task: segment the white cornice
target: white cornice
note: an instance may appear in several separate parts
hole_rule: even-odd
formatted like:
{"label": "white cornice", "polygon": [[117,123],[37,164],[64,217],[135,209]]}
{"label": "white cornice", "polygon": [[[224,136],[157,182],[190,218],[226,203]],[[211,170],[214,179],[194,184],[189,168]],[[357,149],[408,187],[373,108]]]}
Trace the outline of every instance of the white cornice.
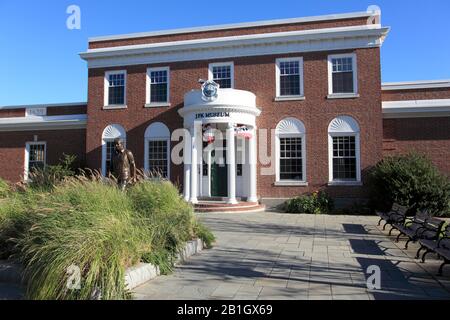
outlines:
{"label": "white cornice", "polygon": [[1,106],[0,105],[0,110],[13,109],[20,109],[39,108],[45,108],[58,107],[85,106],[87,105],[87,102],[75,102],[71,103],[62,103],[58,104],[54,103],[55,104],[43,104],[23,105]]}
{"label": "white cornice", "polygon": [[50,116],[36,117],[20,117],[0,118],[0,131],[16,131],[39,130],[51,130],[74,129],[81,129],[86,127],[87,115],[83,114],[78,114],[74,115]]}
{"label": "white cornice", "polygon": [[450,99],[434,99],[432,100],[416,100],[394,101],[384,101],[382,104],[383,118],[404,118],[427,117],[445,117],[450,116]]}
{"label": "white cornice", "polygon": [[396,82],[387,82],[382,84],[382,90],[388,91],[391,90],[405,90],[418,89],[441,88],[450,88],[450,80],[447,79],[443,80],[428,80],[418,81]]}
{"label": "white cornice", "polygon": [[214,59],[219,58],[278,54],[300,52],[324,51],[361,48],[380,47],[390,28],[378,25],[364,25],[358,26],[282,32],[245,35],[239,36],[200,39],[148,44],[91,49],[79,55],[88,62],[88,68],[94,68],[157,63]]}
{"label": "white cornice", "polygon": [[361,18],[374,16],[379,14],[378,12],[368,11],[363,12],[358,12],[339,14],[324,15],[307,17],[280,19],[251,22],[227,24],[199,27],[185,28],[136,33],[107,36],[102,36],[89,38],[89,42],[95,42],[117,40],[138,38],[147,37],[167,35],[183,34],[190,33],[205,32],[221,30],[238,29],[256,27],[260,27],[277,25],[296,24],[312,22],[327,21]]}

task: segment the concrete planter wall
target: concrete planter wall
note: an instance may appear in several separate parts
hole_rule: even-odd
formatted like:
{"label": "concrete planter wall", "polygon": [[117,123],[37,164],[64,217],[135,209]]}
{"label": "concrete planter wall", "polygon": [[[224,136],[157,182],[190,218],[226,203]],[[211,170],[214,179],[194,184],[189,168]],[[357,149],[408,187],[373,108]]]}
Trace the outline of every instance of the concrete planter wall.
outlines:
{"label": "concrete planter wall", "polygon": [[[126,270],[125,275],[125,281],[127,289],[131,290],[144,283],[160,275],[160,271],[158,267],[152,264],[146,263],[141,263]],[[22,276],[22,267],[20,264],[3,261],[0,261],[0,283],[10,283],[19,285],[23,285]],[[186,261],[189,257],[202,251],[204,247],[203,240],[198,239],[187,242],[178,255],[175,264],[177,265]]]}

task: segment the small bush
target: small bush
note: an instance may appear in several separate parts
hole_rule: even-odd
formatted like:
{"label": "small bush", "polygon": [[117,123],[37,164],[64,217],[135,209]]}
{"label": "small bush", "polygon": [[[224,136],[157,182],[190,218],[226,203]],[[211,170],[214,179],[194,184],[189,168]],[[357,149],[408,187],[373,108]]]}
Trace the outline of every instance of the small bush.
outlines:
{"label": "small bush", "polygon": [[293,198],[287,201],[286,206],[286,212],[291,213],[300,213],[323,214],[328,213],[333,210],[334,206],[333,200],[323,191],[318,191],[320,192],[315,192],[311,195],[305,195]]}
{"label": "small bush", "polygon": [[414,214],[419,210],[426,210],[429,212],[440,216],[448,214],[450,206],[450,183],[449,178],[440,173],[438,170],[425,156],[414,153],[405,155],[389,157],[383,160],[376,165],[369,175],[370,187],[371,207],[377,210],[386,211],[390,209],[393,203],[397,203],[410,208],[409,214]]}
{"label": "small bush", "polygon": [[10,192],[10,188],[7,182],[0,178],[0,199],[8,196]]}
{"label": "small bush", "polygon": [[57,185],[67,177],[75,176],[74,164],[77,156],[72,155],[68,155],[64,154],[59,164],[55,165],[48,165],[42,168],[35,168],[30,172],[29,177],[30,181],[29,186],[35,189],[46,191],[53,189]]}

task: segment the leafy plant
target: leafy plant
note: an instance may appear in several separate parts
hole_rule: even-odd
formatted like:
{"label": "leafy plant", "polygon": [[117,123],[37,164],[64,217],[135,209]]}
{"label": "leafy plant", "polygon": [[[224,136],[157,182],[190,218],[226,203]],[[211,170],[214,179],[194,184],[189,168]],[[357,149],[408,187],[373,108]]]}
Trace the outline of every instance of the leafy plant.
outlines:
{"label": "leafy plant", "polygon": [[68,155],[64,154],[59,164],[55,165],[48,165],[42,168],[33,168],[29,175],[30,187],[37,189],[44,190],[51,190],[65,178],[70,177],[75,175],[74,164],[77,156],[72,155]]}
{"label": "leafy plant", "polygon": [[410,154],[385,158],[374,167],[369,176],[370,194],[370,206],[377,210],[386,211],[390,209],[393,203],[397,203],[410,208],[409,214],[413,215],[419,210],[426,210],[431,213],[440,216],[448,214],[450,210],[450,181],[448,177],[440,173],[437,169],[426,156],[415,153]]}
{"label": "leafy plant", "polygon": [[310,195],[304,195],[288,200],[286,204],[286,211],[290,213],[310,213],[315,214],[328,213],[334,209],[334,203],[331,197],[328,196],[325,192],[321,191],[317,191]]}

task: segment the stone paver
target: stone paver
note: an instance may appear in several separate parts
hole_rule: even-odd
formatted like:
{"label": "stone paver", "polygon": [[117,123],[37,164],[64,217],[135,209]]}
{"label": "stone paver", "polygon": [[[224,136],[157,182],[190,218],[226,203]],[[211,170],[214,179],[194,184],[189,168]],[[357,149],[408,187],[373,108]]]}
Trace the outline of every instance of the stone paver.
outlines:
{"label": "stone paver", "polygon": [[[349,299],[450,299],[450,276],[437,277],[436,273],[440,262],[430,257],[424,265],[413,258],[418,247],[412,243],[409,250],[403,250],[404,240],[397,244],[393,240],[397,234],[390,237],[376,225],[378,218],[370,216],[344,216],[289,214],[264,212],[241,214],[202,214],[199,218],[212,229],[217,238],[214,248],[192,257],[187,263],[176,268],[173,274],[155,279],[135,289],[136,299],[234,299],[238,300],[291,299],[308,299],[312,300]],[[366,284],[367,278],[366,269],[373,264],[381,268],[381,290],[368,290]]]}

